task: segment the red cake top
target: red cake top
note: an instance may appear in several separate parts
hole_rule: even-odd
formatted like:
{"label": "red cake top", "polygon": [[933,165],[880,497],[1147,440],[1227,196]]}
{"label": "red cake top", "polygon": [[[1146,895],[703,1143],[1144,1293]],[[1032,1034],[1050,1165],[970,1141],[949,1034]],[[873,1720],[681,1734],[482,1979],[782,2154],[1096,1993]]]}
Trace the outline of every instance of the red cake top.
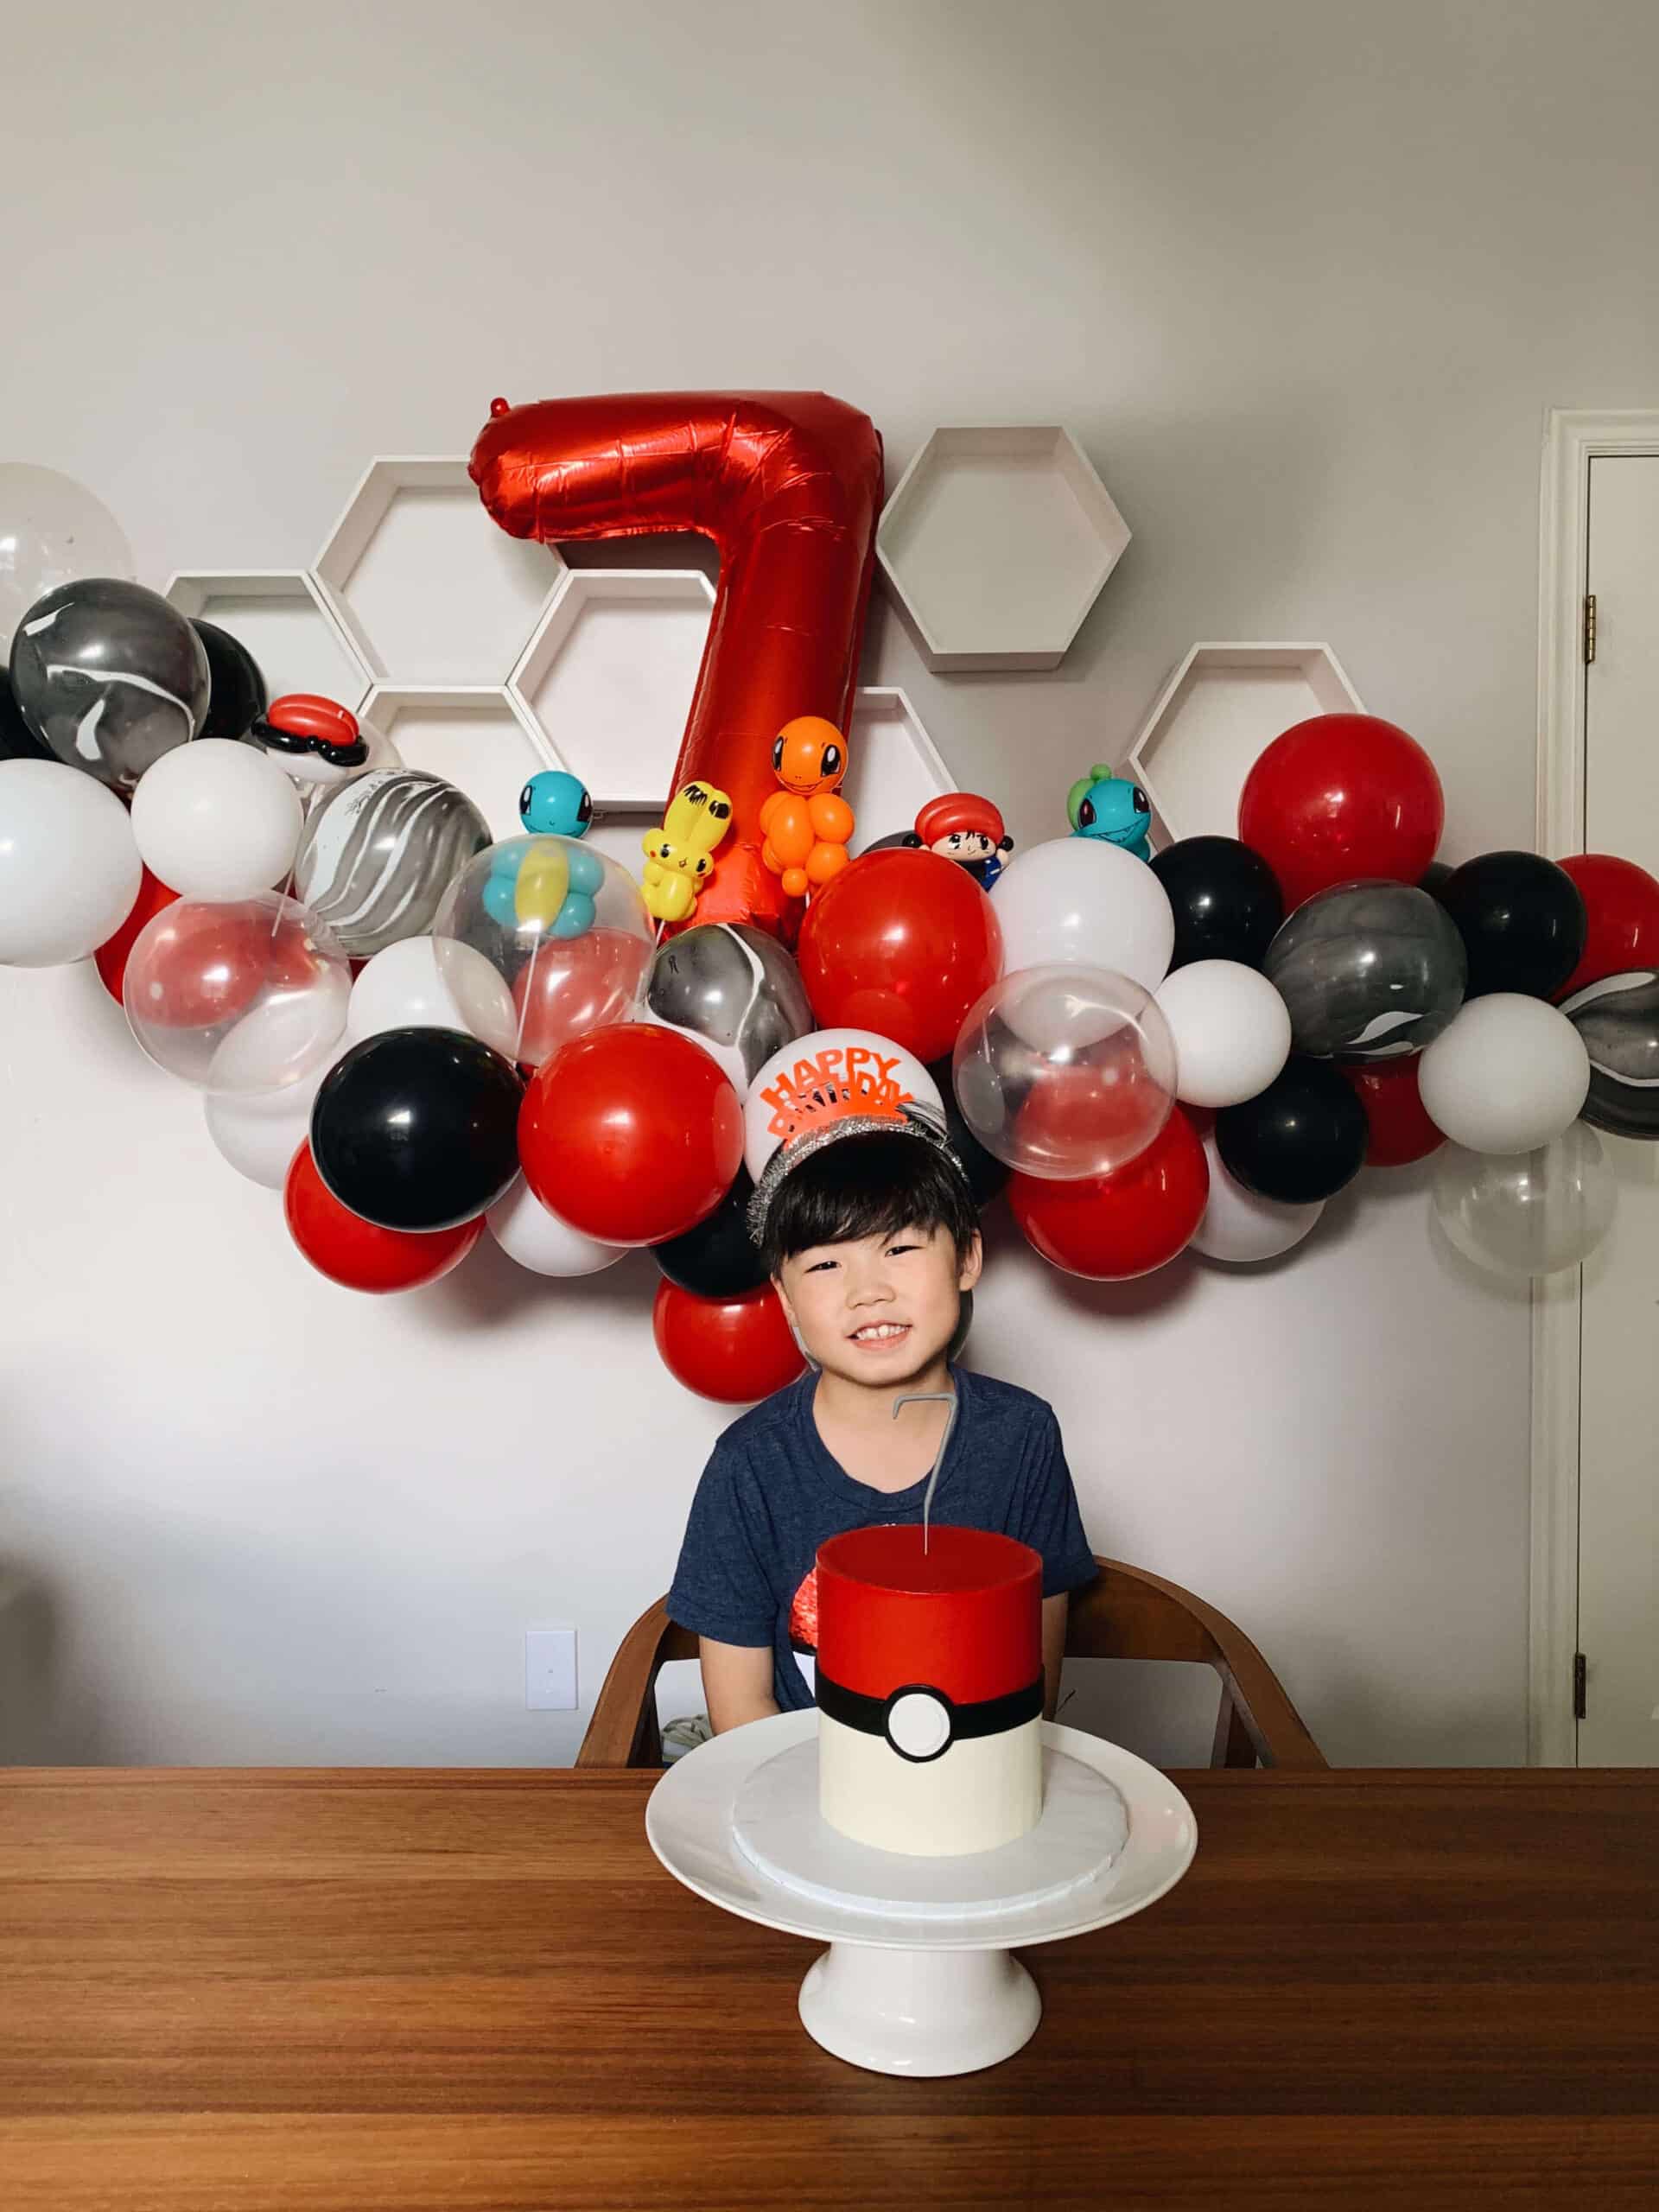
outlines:
{"label": "red cake top", "polygon": [[934,1523],[924,1549],[924,1532],[918,1525],[872,1527],[849,1531],[827,1541],[817,1551],[818,1669],[841,1688],[881,1699],[910,1684],[933,1687],[959,1703],[973,1703],[1025,1689],[1041,1674],[1041,1560],[1037,1552],[1009,1537],[970,1529]]}

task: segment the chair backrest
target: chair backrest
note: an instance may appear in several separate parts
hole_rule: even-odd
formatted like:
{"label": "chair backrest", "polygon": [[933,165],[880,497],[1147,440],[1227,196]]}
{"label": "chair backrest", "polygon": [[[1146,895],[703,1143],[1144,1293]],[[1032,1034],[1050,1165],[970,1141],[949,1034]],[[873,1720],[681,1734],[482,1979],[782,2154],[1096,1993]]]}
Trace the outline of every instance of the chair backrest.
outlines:
{"label": "chair backrest", "polygon": [[[1221,1691],[1211,1764],[1322,1769],[1327,1764],[1258,1648],[1230,1619],[1179,1586],[1122,1562],[1096,1557],[1097,1579],[1071,1601],[1065,1650],[1068,1656],[1194,1662],[1211,1666],[1220,1680]],[[632,1624],[612,1662],[576,1760],[577,1766],[654,1767],[663,1764],[656,1707],[657,1676],[664,1663],[697,1656],[697,1637],[671,1620],[661,1599]]]}

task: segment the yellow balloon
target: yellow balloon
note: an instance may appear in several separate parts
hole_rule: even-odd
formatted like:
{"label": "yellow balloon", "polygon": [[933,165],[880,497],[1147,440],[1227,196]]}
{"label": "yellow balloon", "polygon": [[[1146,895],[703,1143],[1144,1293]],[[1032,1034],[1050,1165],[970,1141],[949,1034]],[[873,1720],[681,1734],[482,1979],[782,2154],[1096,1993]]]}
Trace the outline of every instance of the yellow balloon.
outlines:
{"label": "yellow balloon", "polygon": [[538,840],[523,859],[515,882],[515,912],[519,921],[549,928],[563,907],[569,889],[569,870],[566,849],[557,839]]}

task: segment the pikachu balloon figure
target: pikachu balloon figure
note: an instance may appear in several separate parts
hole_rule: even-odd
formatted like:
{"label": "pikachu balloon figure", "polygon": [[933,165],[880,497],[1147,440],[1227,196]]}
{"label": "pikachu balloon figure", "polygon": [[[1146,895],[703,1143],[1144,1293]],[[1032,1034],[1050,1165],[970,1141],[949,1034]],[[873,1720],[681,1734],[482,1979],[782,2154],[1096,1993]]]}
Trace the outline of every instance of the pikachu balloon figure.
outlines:
{"label": "pikachu balloon figure", "polygon": [[733,805],[727,793],[694,781],[681,789],[669,804],[663,824],[644,838],[643,897],[647,911],[660,923],[683,922],[695,912],[699,888],[714,867],[712,854],[729,829]]}
{"label": "pikachu balloon figure", "polygon": [[847,768],[847,742],[836,725],[820,717],[802,715],[786,724],[773,744],[773,769],[782,788],[764,801],[758,818],[764,839],[762,859],[766,868],[779,876],[785,894],[797,899],[825,884],[847,864],[855,822],[853,810],[837,791]]}

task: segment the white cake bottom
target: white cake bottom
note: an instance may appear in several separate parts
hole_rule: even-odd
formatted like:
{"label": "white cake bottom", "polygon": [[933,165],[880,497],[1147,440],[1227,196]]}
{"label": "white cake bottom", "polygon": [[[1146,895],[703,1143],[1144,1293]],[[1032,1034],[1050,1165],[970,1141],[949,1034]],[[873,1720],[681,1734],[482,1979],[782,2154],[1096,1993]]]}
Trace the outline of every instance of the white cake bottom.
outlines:
{"label": "white cake bottom", "polygon": [[881,1737],[849,1727],[820,1713],[818,1735],[820,1810],[824,1821],[850,1840],[885,1851],[934,1858],[984,1852],[1014,1840],[1034,1827],[1042,1811],[1043,1774],[1040,1721],[1037,1718],[995,1736],[957,1741],[941,1755],[925,1763],[904,1758]]}

